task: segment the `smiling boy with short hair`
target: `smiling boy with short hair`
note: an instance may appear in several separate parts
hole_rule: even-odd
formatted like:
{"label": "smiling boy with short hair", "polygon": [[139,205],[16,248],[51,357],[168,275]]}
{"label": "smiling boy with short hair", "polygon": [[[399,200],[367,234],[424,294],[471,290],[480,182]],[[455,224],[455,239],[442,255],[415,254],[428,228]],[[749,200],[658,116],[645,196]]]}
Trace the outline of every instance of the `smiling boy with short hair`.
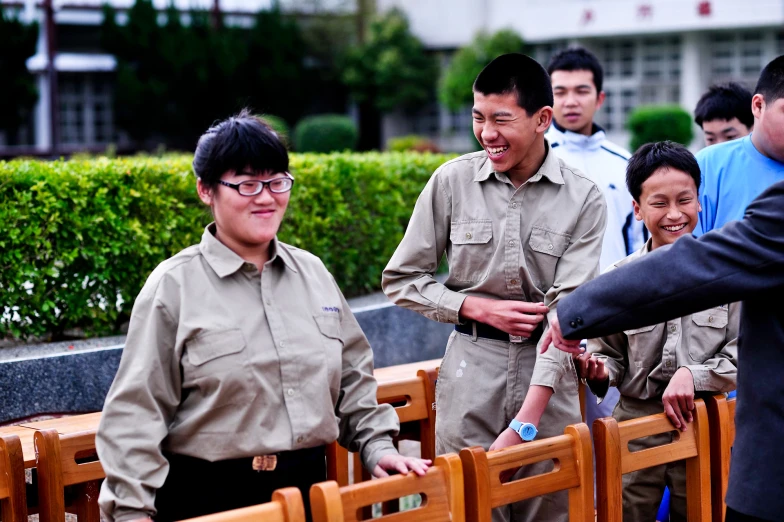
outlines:
{"label": "smiling boy with short hair", "polygon": [[[609,386],[618,387],[621,396],[612,416],[619,422],[665,411],[677,429],[685,430],[692,417],[695,395],[730,391],[736,387],[737,361],[737,339],[740,315],[740,303],[732,303],[656,325],[636,329],[588,341],[588,353],[576,358],[578,371],[597,397],[603,397]],[[635,218],[644,221],[652,236],[642,249],[610,267],[616,268],[629,263],[692,232],[697,223],[700,206],[698,198],[700,171],[695,158],[684,146],[670,142],[643,145],[630,160],[627,172],[627,185],[634,199]],[[654,520],[666,484],[671,493],[671,521],[686,520],[685,462],[681,461],[623,475],[623,520]],[[631,451],[671,442],[672,432],[630,442]]]}

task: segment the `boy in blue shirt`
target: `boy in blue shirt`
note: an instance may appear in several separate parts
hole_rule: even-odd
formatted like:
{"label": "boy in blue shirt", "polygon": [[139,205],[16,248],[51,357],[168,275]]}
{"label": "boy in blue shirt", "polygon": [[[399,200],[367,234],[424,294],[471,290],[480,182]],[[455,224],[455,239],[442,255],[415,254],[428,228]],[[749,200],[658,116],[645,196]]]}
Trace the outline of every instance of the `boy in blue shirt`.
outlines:
{"label": "boy in blue shirt", "polygon": [[695,237],[701,235],[730,221],[741,219],[749,203],[771,185],[784,179],[784,54],[771,61],[762,71],[751,104],[754,121],[753,132],[744,138],[705,148],[696,155],[703,177],[700,199],[702,210],[699,215],[699,223],[694,232]]}
{"label": "boy in blue shirt", "polygon": [[751,108],[753,94],[743,86],[735,82],[729,82],[725,84],[712,85],[706,93],[699,99],[695,109],[695,122],[703,130],[705,145],[709,146],[741,138],[749,135],[753,128],[754,118]]}

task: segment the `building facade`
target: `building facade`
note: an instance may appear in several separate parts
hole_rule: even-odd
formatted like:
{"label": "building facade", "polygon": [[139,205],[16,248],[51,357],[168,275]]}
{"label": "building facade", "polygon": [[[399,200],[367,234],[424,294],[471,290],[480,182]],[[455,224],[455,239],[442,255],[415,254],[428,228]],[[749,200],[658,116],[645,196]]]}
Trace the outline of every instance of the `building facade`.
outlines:
{"label": "building facade", "polygon": [[[640,104],[675,103],[692,112],[701,94],[713,83],[736,80],[753,89],[762,67],[773,58],[784,53],[784,0],[565,0],[378,0],[379,10],[397,7],[407,12],[414,32],[430,49],[441,54],[445,65],[455,50],[468,44],[479,31],[490,33],[503,29],[514,29],[531,47],[535,58],[545,66],[553,53],[570,45],[582,45],[595,52],[604,65],[606,101],[596,118],[613,140],[626,147],[630,138],[624,126],[630,112]],[[434,102],[414,118],[395,115],[385,122],[386,137],[420,131],[431,136],[446,150],[467,150],[472,147],[470,110],[451,113]],[[699,128],[695,126],[697,137],[691,146],[696,149],[702,144]]]}

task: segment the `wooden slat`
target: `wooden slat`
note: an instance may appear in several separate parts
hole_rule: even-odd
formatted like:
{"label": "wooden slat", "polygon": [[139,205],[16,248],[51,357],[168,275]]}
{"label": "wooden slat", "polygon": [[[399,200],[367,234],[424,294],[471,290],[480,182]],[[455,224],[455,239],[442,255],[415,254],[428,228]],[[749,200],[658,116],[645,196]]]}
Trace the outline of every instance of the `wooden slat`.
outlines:
{"label": "wooden slat", "polygon": [[[60,435],[60,449],[62,464],[63,482],[65,486],[103,479],[105,475],[101,464],[98,460],[95,445],[96,431]],[[93,458],[92,462],[77,463],[77,459]]]}
{"label": "wooden slat", "polygon": [[[540,440],[489,452],[477,447],[462,449],[460,454],[465,476],[466,517],[469,522],[490,522],[492,508],[558,491],[569,490],[570,520],[592,521],[594,515],[592,458],[590,448],[590,432],[584,423],[567,427],[565,435]],[[504,483],[500,479],[500,474],[505,471],[548,460],[554,460],[554,469],[549,472]]]}
{"label": "wooden slat", "polygon": [[272,501],[260,505],[189,519],[185,522],[302,522],[306,521],[304,506],[299,489],[291,487],[273,491]]}
{"label": "wooden slat", "polygon": [[678,432],[671,443],[635,452],[629,452],[628,442],[643,437],[676,431],[664,413],[618,423],[612,418],[597,419],[594,424],[594,435],[596,455],[598,500],[597,507],[598,522],[621,522],[622,516],[621,474],[681,460],[686,461],[688,521],[693,522],[708,522],[711,516],[709,439],[707,410],[703,401],[699,398],[695,402],[694,421],[690,423],[686,432]]}
{"label": "wooden slat", "polygon": [[35,467],[36,459],[34,441],[34,430],[21,426],[8,427],[0,428],[0,436],[10,435],[18,437],[21,444],[24,464],[25,468],[31,468]]}
{"label": "wooden slat", "polygon": [[11,434],[0,435],[0,519],[5,522],[27,522],[27,510],[26,491],[22,445],[18,436]]}
{"label": "wooden slat", "polygon": [[94,430],[97,428],[101,416],[100,412],[86,414],[74,415],[34,422],[21,424],[24,427],[37,430],[50,429],[54,429],[62,435]]}
{"label": "wooden slat", "polygon": [[422,503],[419,507],[399,513],[384,515],[379,520],[386,522],[460,522],[464,521],[462,509],[452,513],[452,508],[460,505],[460,499],[457,495],[462,488],[458,478],[462,476],[460,461],[456,455],[447,455],[439,458],[437,465],[431,467],[423,478],[411,473],[340,487],[333,481],[314,485],[311,490],[311,502],[314,522],[357,522],[366,518],[362,515],[368,506],[415,494],[422,494]]}
{"label": "wooden slat", "polygon": [[731,453],[735,437],[735,411],[736,399],[727,399],[722,393],[709,398],[706,402],[708,411],[710,431],[710,437],[712,501],[712,522],[724,522],[726,507],[724,500],[727,492]]}
{"label": "wooden slat", "polygon": [[382,368],[378,368],[374,370],[374,376],[380,384],[391,382],[401,379],[406,379],[417,374],[419,369],[428,370],[440,366],[441,358],[417,362],[398,365]]}

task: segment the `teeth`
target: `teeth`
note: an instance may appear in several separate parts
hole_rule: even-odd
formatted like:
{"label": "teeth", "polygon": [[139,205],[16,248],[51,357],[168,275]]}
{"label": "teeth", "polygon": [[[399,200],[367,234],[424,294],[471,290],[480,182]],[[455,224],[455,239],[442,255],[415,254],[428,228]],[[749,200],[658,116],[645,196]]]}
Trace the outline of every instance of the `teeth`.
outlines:
{"label": "teeth", "polygon": [[487,147],[488,152],[495,155],[500,154],[506,151],[510,147],[506,146],[504,147]]}
{"label": "teeth", "polygon": [[663,226],[664,229],[671,232],[675,232],[681,230],[686,227],[685,223],[680,225],[670,226]]}

